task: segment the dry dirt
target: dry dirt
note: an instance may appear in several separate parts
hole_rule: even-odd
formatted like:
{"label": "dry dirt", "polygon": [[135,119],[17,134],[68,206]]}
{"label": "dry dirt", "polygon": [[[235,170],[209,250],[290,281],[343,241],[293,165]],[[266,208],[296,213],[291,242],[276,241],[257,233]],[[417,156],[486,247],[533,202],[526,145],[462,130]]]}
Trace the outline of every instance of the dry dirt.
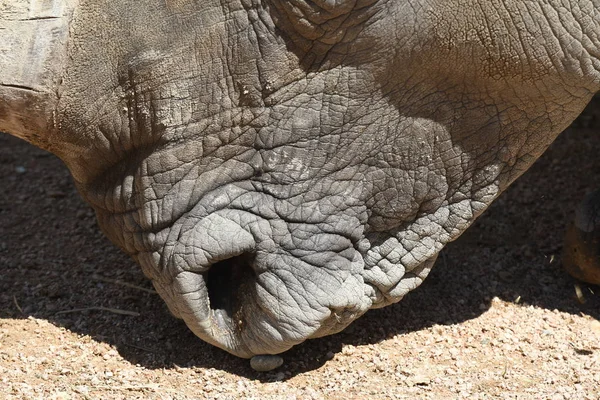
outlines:
{"label": "dry dirt", "polygon": [[143,289],[152,289],[137,267],[100,234],[90,209],[79,198],[64,167],[54,157],[6,135],[0,135],[0,371],[0,399],[87,399],[332,398],[345,399],[422,398],[599,399],[600,391],[600,288],[581,285],[584,305],[575,296],[574,281],[561,270],[560,252],[564,228],[580,198],[595,185],[600,174],[600,121],[589,111],[549,149],[530,171],[511,187],[468,232],[444,251],[427,282],[396,305],[370,312],[341,334],[308,342],[284,354],[285,366],[270,373],[254,373],[247,360],[235,358],[196,339],[181,322],[171,317],[159,297]]}

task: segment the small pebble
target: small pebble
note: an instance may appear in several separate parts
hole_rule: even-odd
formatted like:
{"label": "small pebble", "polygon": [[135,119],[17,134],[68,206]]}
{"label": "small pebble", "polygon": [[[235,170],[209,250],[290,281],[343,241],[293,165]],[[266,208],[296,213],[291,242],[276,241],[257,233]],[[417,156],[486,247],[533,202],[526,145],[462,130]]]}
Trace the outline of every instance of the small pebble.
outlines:
{"label": "small pebble", "polygon": [[285,374],[282,372],[280,372],[275,375],[274,380],[278,382],[283,381],[285,377]]}
{"label": "small pebble", "polygon": [[279,367],[283,364],[283,357],[276,355],[258,355],[251,358],[250,362],[251,368],[259,372],[265,372],[273,370]]}

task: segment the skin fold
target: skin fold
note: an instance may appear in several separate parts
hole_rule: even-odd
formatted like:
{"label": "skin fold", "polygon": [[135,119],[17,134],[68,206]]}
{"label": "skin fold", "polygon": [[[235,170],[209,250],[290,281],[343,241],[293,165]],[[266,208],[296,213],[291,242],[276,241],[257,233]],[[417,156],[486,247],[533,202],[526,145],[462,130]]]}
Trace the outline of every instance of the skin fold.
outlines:
{"label": "skin fold", "polygon": [[[0,74],[0,128],[57,154],[70,169],[82,196],[93,206],[104,233],[138,262],[174,315],[182,319],[198,337],[241,357],[280,353],[305,340],[338,332],[369,309],[396,302],[425,279],[441,249],[465,230],[511,182],[518,178],[583,109],[600,87],[600,2],[596,0],[560,1],[440,0],[122,0],[55,0],[52,4],[52,39],[42,44],[35,34],[27,57],[38,61]],[[0,36],[24,37],[39,21],[24,25],[0,16]],[[14,1],[21,6],[31,15],[30,2]],[[0,67],[7,62],[0,51]]]}

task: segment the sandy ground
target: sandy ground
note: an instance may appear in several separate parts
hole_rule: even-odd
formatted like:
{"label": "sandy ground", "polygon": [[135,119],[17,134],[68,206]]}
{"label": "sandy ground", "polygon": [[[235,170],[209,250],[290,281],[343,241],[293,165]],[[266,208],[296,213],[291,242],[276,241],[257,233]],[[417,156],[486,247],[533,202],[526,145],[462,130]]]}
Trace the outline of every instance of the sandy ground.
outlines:
{"label": "sandy ground", "polygon": [[252,371],[247,360],[237,359],[196,339],[180,321],[173,319],[134,263],[112,246],[99,232],[91,210],[79,198],[64,167],[54,157],[6,135],[0,135],[0,381],[0,399],[193,399],[197,398],[314,399],[416,398],[599,399],[600,391],[600,288],[581,285],[584,305],[575,298],[575,281],[561,271],[560,253],[564,228],[581,196],[596,185],[600,172],[600,121],[591,111],[565,132],[529,172],[510,188],[470,230],[445,250],[425,284],[396,305],[368,313],[343,333],[306,343],[284,354],[285,366],[268,374]]}

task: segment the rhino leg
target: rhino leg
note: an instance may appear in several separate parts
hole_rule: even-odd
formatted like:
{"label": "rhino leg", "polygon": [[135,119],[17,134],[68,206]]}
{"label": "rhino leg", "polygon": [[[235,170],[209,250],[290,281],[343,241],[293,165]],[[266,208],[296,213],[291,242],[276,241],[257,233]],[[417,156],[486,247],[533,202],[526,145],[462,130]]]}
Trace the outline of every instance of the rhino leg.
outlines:
{"label": "rhino leg", "polygon": [[578,279],[589,283],[599,285],[600,283],[600,190],[596,190],[586,196],[576,209],[576,215],[573,221],[567,230],[564,243],[562,260],[564,267],[569,274]]}

